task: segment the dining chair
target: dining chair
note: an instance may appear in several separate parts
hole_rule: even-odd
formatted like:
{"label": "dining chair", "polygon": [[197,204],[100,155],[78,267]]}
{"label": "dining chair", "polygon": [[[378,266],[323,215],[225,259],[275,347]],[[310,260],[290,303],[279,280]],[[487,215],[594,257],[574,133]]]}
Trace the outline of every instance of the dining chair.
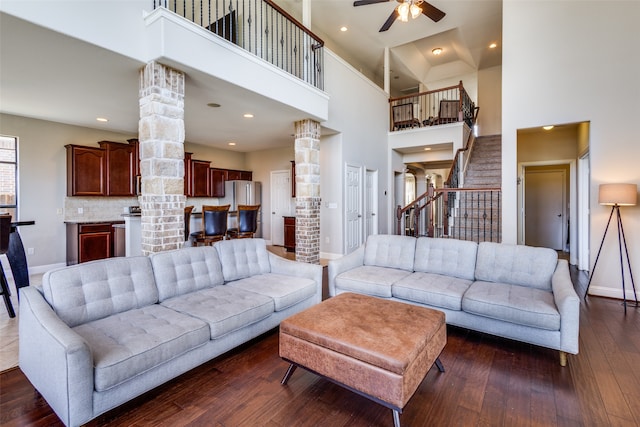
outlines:
{"label": "dining chair", "polygon": [[203,205],[202,208],[202,218],[203,224],[202,231],[196,235],[195,239],[196,245],[199,244],[210,245],[216,242],[224,239],[227,232],[227,222],[230,205],[217,206]]}
{"label": "dining chair", "polygon": [[257,230],[257,222],[259,211],[261,204],[256,205],[238,205],[238,227],[229,229],[227,233],[229,239],[240,238],[253,238]]}
{"label": "dining chair", "polygon": [[192,212],[193,212],[194,206],[185,206],[184,211],[184,239],[185,241],[189,240],[190,234],[190,220]]}

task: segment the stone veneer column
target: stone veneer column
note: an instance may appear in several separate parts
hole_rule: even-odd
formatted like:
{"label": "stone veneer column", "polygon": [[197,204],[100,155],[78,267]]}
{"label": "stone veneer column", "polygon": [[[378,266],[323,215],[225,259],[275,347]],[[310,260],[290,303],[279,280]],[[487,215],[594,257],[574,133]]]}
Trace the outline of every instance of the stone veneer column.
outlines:
{"label": "stone veneer column", "polygon": [[309,119],[295,122],[295,150],[296,172],[296,260],[319,265],[320,259],[320,209],[321,205],[320,194],[320,170],[319,159],[320,137],[320,123]]}
{"label": "stone veneer column", "polygon": [[140,89],[139,94],[140,112],[139,131],[140,167],[142,179],[142,190],[139,199],[142,214],[141,225],[142,251],[143,255],[180,248],[184,243],[184,210],[186,199],[184,192],[184,100],[185,78],[184,73],[155,62],[150,62],[140,72]]}

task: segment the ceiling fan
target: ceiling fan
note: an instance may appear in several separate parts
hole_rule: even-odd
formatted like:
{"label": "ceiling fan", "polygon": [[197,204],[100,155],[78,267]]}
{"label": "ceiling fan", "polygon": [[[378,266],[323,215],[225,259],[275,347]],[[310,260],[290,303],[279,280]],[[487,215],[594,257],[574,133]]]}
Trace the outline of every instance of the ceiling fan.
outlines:
{"label": "ceiling fan", "polygon": [[[414,19],[420,15],[420,12],[436,22],[440,21],[446,14],[445,13],[429,3],[423,0],[395,0],[401,4],[397,6],[380,29],[379,32],[383,32],[388,30],[394,22],[398,18],[405,22],[408,20],[408,16],[411,15]],[[353,3],[354,7],[387,2],[392,0],[358,0]]]}

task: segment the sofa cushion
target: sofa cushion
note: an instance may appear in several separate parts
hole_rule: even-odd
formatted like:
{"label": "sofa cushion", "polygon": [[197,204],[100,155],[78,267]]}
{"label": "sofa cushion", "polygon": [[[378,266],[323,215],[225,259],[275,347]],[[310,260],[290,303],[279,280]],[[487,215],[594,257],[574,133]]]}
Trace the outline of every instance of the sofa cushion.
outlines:
{"label": "sofa cushion", "polygon": [[162,302],[161,304],[176,311],[195,317],[209,324],[211,339],[216,339],[266,318],[274,312],[274,304],[272,299],[263,295],[223,285],[205,289],[169,299]]}
{"label": "sofa cushion", "polygon": [[153,304],[158,301],[158,294],[149,257],[139,257],[122,257],[93,261],[49,271],[43,277],[42,285],[45,298],[62,321],[71,327],[107,317],[119,313]]}
{"label": "sofa cushion", "polygon": [[453,239],[422,237],[417,239],[415,252],[414,271],[439,274],[471,280],[475,279],[475,268],[478,244],[476,242]]}
{"label": "sofa cushion", "polygon": [[472,283],[471,280],[437,274],[421,272],[415,272],[399,280],[392,285],[392,295],[397,298],[426,305],[460,311],[462,304],[462,297]]}
{"label": "sofa cushion", "polygon": [[223,284],[224,280],[217,250],[210,246],[201,246],[199,247],[187,247],[182,249],[155,253],[150,256],[160,301],[210,287]]}
{"label": "sofa cushion", "polygon": [[335,278],[335,285],[337,293],[348,291],[375,296],[389,298],[392,296],[392,285],[401,279],[411,274],[411,272],[401,269],[388,268],[373,266],[360,266],[342,273]]}
{"label": "sofa cushion", "polygon": [[499,282],[522,286],[532,287],[544,290],[551,290],[551,279],[557,265],[557,252],[552,249],[547,248],[518,245],[501,244],[489,242],[479,243],[475,273],[476,280],[494,282]]}
{"label": "sofa cushion", "polygon": [[364,260],[363,264],[366,266],[373,266],[400,269],[408,271],[413,271],[413,267],[416,241],[415,237],[396,235],[369,235],[365,244]]}
{"label": "sofa cushion", "polygon": [[209,329],[206,323],[198,319],[174,311],[156,304],[137,309],[135,309],[83,324],[73,328],[88,344],[91,349],[94,363],[94,385],[96,391],[105,391],[155,367],[171,360],[209,341]]}
{"label": "sofa cushion", "polygon": [[462,302],[462,308],[465,312],[526,326],[556,331],[560,330],[560,315],[555,304],[553,295],[551,292],[529,287],[499,283],[478,281],[473,283],[463,297]]}
{"label": "sofa cushion", "polygon": [[240,239],[224,240],[216,243],[214,247],[218,252],[222,268],[223,275],[225,282],[236,280],[252,276],[258,274],[270,273],[270,265],[268,253],[264,239],[253,239]]}
{"label": "sofa cushion", "polygon": [[227,283],[225,286],[237,288],[267,296],[274,300],[275,311],[280,311],[292,306],[313,296],[316,292],[316,284],[314,280],[304,278],[272,273],[257,275]]}

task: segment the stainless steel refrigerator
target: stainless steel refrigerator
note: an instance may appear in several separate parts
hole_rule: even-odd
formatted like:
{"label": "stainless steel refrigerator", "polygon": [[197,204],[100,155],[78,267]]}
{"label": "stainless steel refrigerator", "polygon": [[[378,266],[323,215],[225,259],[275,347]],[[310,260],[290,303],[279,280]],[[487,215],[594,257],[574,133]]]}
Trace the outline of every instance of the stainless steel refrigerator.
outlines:
{"label": "stainless steel refrigerator", "polygon": [[[225,195],[220,201],[220,205],[230,204],[229,222],[227,227],[232,228],[237,227],[237,205],[254,205],[261,204],[261,182],[238,180],[234,180],[225,182]],[[258,213],[257,226],[255,237],[262,237],[262,226],[261,222],[262,212],[261,208]]]}

